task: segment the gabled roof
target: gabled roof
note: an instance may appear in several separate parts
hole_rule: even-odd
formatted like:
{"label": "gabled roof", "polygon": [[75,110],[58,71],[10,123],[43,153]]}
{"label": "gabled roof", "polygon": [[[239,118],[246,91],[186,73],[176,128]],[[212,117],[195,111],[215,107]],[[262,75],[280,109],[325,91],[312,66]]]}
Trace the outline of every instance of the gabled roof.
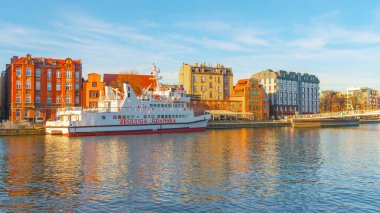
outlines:
{"label": "gabled roof", "polygon": [[[57,66],[62,66],[66,61],[68,59],[72,60],[73,63],[78,65],[81,64],[81,60],[73,60],[69,58],[63,59],[48,58],[38,57],[31,57],[31,60],[35,61],[33,62],[46,63],[43,65],[51,65],[53,66],[55,62],[56,67]],[[23,63],[26,59],[28,57],[21,57],[12,63]]]}
{"label": "gabled roof", "polygon": [[148,88],[149,86],[154,87],[156,86],[156,81],[151,78],[154,76],[150,75],[146,75],[132,74],[104,74],[104,76],[103,81],[107,84],[109,85],[114,81],[119,79],[125,82],[127,82],[131,84],[137,84],[142,88]]}

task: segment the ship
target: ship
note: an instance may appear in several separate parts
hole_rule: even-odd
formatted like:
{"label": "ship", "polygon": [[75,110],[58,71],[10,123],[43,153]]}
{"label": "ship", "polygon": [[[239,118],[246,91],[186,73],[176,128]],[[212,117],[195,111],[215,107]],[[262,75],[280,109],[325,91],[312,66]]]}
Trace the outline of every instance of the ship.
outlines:
{"label": "ship", "polygon": [[156,83],[155,87],[151,89],[151,85],[147,88],[143,89],[141,95],[137,96],[132,87],[128,82],[123,83],[123,87],[122,91],[108,86],[104,86],[104,95],[100,93],[100,97],[97,108],[68,107],[59,109],[57,113],[57,120],[46,122],[45,128],[46,134],[55,135],[61,135],[70,137],[87,136],[125,135],[132,134],[149,134],[172,133],[197,132],[205,131],[211,116],[210,114],[206,114],[195,116],[193,109],[189,108],[190,96],[186,94],[186,90],[182,86],[163,89],[161,82],[160,70],[154,64],[151,74]]}

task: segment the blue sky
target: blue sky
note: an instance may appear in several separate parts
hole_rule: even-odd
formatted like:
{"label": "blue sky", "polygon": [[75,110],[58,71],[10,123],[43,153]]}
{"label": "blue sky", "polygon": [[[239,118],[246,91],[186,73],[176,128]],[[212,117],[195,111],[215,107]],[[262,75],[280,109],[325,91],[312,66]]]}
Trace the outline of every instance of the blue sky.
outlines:
{"label": "blue sky", "polygon": [[12,55],[25,56],[28,52],[35,56],[82,59],[84,75],[92,72],[105,73],[116,73],[133,70],[143,74],[149,73],[149,68],[154,61],[161,69],[166,82],[177,83],[179,69],[182,63],[206,62],[214,65],[219,63],[233,68],[235,82],[241,78],[247,78],[254,73],[268,68],[276,70],[280,69],[299,72],[305,72],[317,75],[321,81],[321,88],[341,90],[353,86],[368,86],[380,90],[380,1],[325,0],[230,1],[215,0],[191,1],[106,1],[85,0],[80,1],[8,1],[0,0],[0,63],[4,67]]}

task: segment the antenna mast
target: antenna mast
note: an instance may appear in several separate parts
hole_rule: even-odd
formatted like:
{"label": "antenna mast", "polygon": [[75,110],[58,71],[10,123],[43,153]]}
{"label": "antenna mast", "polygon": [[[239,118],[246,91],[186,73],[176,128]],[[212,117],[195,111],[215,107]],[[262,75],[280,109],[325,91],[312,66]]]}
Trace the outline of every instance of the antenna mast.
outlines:
{"label": "antenna mast", "polygon": [[156,66],[154,62],[153,64],[153,68],[151,68],[151,74],[154,76],[150,79],[155,80],[156,80],[156,91],[161,91],[161,85],[160,81],[162,78],[162,76],[157,75],[160,73],[160,69],[156,69],[158,68]]}

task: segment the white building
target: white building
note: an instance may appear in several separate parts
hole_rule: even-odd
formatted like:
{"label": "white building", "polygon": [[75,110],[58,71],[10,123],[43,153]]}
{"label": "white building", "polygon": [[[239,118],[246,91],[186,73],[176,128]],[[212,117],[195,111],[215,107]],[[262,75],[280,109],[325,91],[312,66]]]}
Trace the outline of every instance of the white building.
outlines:
{"label": "white building", "polygon": [[281,70],[276,72],[269,69],[253,74],[252,77],[258,79],[263,86],[268,96],[268,100],[270,104],[270,112],[271,116],[276,116],[300,114],[306,114],[319,113],[319,79],[315,75],[311,75],[304,73],[289,72]]}

